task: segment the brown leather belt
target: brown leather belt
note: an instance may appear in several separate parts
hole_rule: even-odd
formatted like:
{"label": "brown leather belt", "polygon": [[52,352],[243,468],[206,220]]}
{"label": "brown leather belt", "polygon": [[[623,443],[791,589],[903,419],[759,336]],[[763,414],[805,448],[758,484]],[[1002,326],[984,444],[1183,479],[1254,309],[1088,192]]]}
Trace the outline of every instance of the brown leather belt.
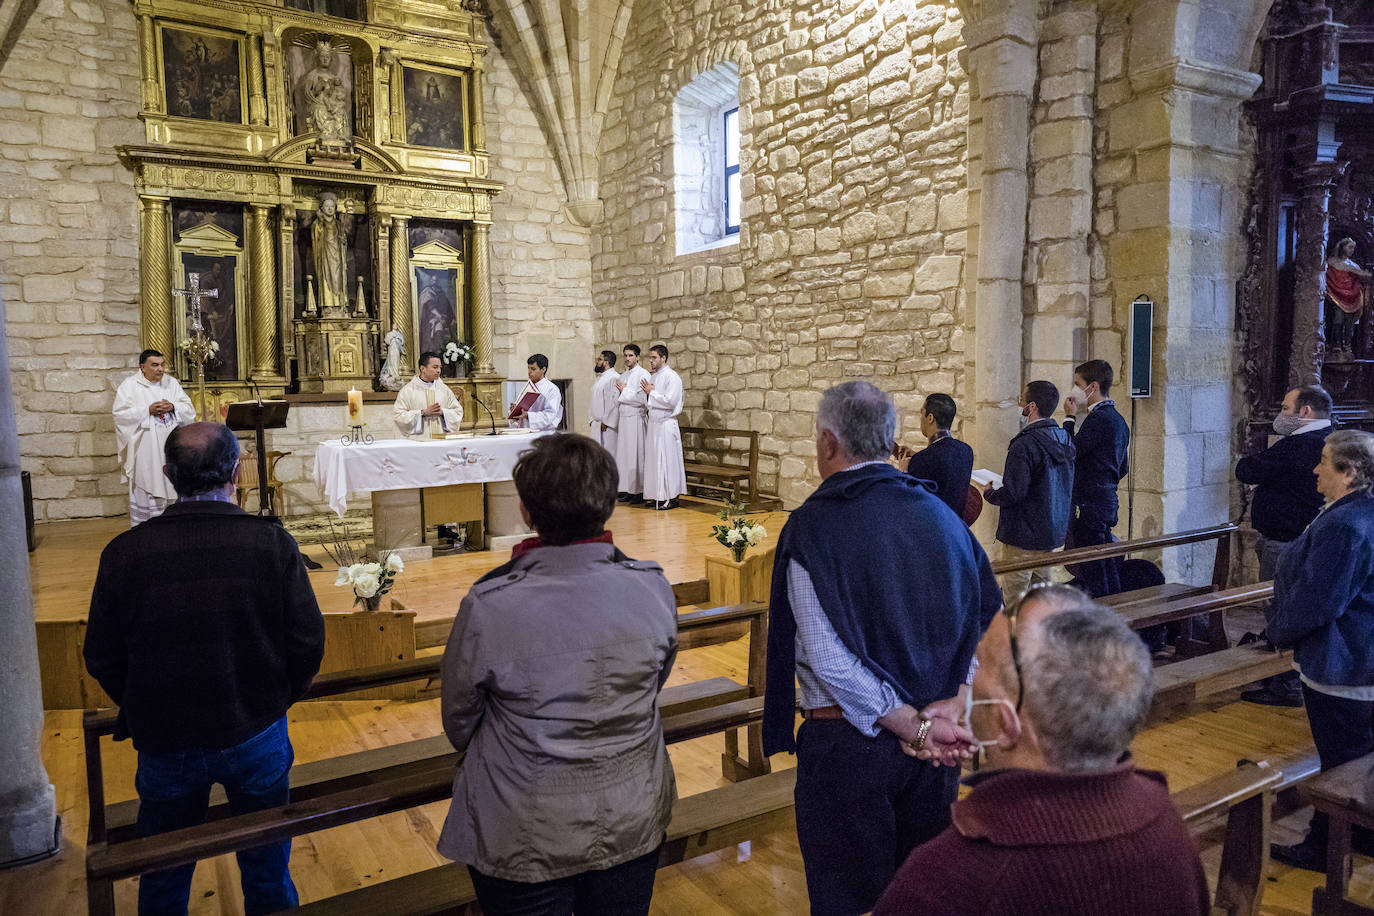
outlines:
{"label": "brown leather belt", "polygon": [[844,715],[840,706],[836,705],[815,708],[802,710],[803,719],[843,719]]}

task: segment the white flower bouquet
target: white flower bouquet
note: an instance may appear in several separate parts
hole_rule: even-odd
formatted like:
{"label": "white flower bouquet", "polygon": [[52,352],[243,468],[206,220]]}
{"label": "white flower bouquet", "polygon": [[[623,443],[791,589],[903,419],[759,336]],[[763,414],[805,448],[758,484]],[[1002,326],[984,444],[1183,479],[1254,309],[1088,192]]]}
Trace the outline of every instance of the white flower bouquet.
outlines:
{"label": "white flower bouquet", "polygon": [[728,503],[717,516],[725,523],[712,526],[711,538],[731,550],[736,562],[741,562],[748,548],[760,545],[767,535],[766,529],[762,525],[751,521],[744,515],[745,505]]}
{"label": "white flower bouquet", "polygon": [[465,366],[470,366],[475,357],[475,350],[472,345],[461,341],[449,341],[445,346],[443,352],[443,361],[450,364],[462,362]]}
{"label": "white flower bouquet", "polygon": [[392,552],[384,555],[380,561],[357,562],[346,566],[340,566],[335,583],[335,587],[351,587],[355,595],[355,604],[362,604],[366,610],[374,611],[379,609],[381,598],[393,588],[396,578],[405,568],[401,558]]}

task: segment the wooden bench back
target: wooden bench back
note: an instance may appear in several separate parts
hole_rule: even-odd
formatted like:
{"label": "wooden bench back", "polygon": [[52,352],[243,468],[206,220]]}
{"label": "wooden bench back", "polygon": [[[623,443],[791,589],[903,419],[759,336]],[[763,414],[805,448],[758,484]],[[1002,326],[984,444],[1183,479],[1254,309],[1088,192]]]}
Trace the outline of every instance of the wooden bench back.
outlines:
{"label": "wooden bench back", "polygon": [[993,564],[993,572],[1000,574],[1055,566],[1070,565],[1123,556],[1135,553],[1216,540],[1217,546],[1213,578],[1213,587],[1224,588],[1229,580],[1230,548],[1233,533],[1239,530],[1237,524],[1228,523],[1172,534],[1139,538],[1108,544],[1068,549],[1045,556],[1000,560]]}

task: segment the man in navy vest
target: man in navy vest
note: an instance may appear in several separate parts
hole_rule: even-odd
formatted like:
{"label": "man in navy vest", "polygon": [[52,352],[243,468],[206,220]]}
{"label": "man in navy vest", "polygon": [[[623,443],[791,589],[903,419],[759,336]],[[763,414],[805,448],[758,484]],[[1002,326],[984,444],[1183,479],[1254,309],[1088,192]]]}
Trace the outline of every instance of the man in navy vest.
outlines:
{"label": "man in navy vest", "polygon": [[[1073,439],[1075,455],[1071,514],[1065,548],[1101,545],[1112,542],[1112,530],[1118,520],[1118,485],[1128,471],[1129,428],[1109,396],[1114,376],[1111,364],[1097,358],[1083,363],[1074,370],[1072,390],[1064,402],[1066,418],[1062,426]],[[1077,565],[1073,571],[1096,598],[1121,592],[1120,557]],[[1088,412],[1080,424],[1074,417],[1084,405]]]}
{"label": "man in navy vest", "polygon": [[[763,735],[764,753],[794,752],[799,756],[794,812],[813,915],[848,916],[869,911],[909,851],[946,828],[957,790],[958,764],[973,751],[972,735],[955,723],[967,693],[976,643],[1001,606],[1001,594],[985,553],[963,523],[921,482],[887,464],[896,426],[892,398],[868,382],[850,381],[825,391],[818,406],[816,442],[821,485],[790,517],[779,538],[771,591]],[[795,684],[800,685],[804,721],[794,740]]]}
{"label": "man in navy vest", "polygon": [[[963,520],[966,511],[974,459],[973,450],[969,445],[952,437],[950,430],[956,414],[956,404],[948,394],[934,393],[927,396],[923,405],[920,427],[921,434],[928,439],[927,447],[910,455],[906,470],[914,478],[930,481],[936,485],[936,495]],[[899,458],[905,457],[906,448],[898,447]]]}

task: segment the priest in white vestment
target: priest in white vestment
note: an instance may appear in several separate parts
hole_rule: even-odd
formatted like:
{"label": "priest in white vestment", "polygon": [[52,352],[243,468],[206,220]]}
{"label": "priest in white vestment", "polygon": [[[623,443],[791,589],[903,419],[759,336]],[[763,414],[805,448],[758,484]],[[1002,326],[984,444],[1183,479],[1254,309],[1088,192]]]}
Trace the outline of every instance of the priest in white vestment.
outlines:
{"label": "priest in white vestment", "polygon": [[642,381],[641,388],[647,396],[648,416],[648,440],[645,450],[644,481],[644,497],[658,510],[676,508],[679,504],[678,497],[686,492],[685,470],[681,436],[677,419],[683,408],[683,387],[679,375],[668,366],[668,351],[664,345],[656,344],[650,350],[651,378]]}
{"label": "priest in white vestment", "polygon": [[131,527],[158,515],[177,498],[176,492],[163,472],[165,461],[165,443],[171,431],[194,421],[197,415],[191,401],[175,378],[165,373],[165,355],[149,348],[140,354],[139,371],[124,380],[118,387],[113,404],[113,410],[118,452],[124,478],[129,482]]}
{"label": "priest in white vestment", "polygon": [[618,393],[615,384],[620,375],[615,371],[616,354],[609,350],[603,350],[596,356],[594,369],[596,376],[589,401],[589,436],[615,457],[617,446],[617,429],[619,421]]}
{"label": "priest in white vestment", "polygon": [[632,343],[623,347],[626,371],[620,375],[615,385],[618,392],[618,416],[616,456],[619,473],[618,501],[632,505],[644,502],[644,477],[645,447],[647,436],[647,396],[641,386],[649,377],[647,370],[640,363],[640,346]]}
{"label": "priest in white vestment", "polygon": [[439,355],[430,350],[420,355],[417,374],[398,393],[393,412],[394,421],[399,432],[404,437],[458,432],[463,416],[462,404],[440,378],[442,364]]}
{"label": "priest in white vestment", "polygon": [[561,393],[556,385],[546,377],[549,362],[545,355],[537,353],[527,359],[527,373],[529,382],[539,392],[539,397],[524,411],[515,414],[515,404],[510,404],[511,426],[542,431],[550,431],[556,429],[561,422],[563,413]]}

